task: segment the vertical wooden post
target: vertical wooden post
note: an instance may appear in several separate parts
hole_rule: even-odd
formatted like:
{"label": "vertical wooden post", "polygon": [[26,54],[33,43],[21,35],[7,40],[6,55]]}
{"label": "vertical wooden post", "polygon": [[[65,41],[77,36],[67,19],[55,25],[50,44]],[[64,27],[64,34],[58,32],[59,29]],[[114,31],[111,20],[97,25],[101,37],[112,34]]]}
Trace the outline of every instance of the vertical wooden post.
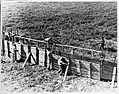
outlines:
{"label": "vertical wooden post", "polygon": [[113,72],[112,80],[111,84],[111,88],[112,90],[114,86],[114,82],[116,73],[116,67],[114,67]]}
{"label": "vertical wooden post", "polygon": [[15,61],[17,61],[17,48],[16,44],[14,44],[15,48],[14,52],[15,56]]}
{"label": "vertical wooden post", "polygon": [[[31,53],[31,49],[30,40],[27,42],[29,42],[28,45],[28,53]],[[31,63],[31,56],[29,56],[28,62]]]}
{"label": "vertical wooden post", "polygon": [[8,53],[8,57],[11,58],[10,53],[11,53],[10,50],[10,46],[9,41],[7,41],[7,45]]}
{"label": "vertical wooden post", "polygon": [[25,44],[25,40],[23,38],[22,42],[23,40],[23,44]]}
{"label": "vertical wooden post", "polygon": [[103,62],[103,58],[101,58],[100,63],[100,79],[101,81],[102,72],[102,68]]}
{"label": "vertical wooden post", "polygon": [[81,61],[79,61],[80,73],[80,75],[82,75],[81,68]]}
{"label": "vertical wooden post", "polygon": [[91,51],[91,56],[93,59],[93,51]]}
{"label": "vertical wooden post", "polygon": [[6,32],[2,31],[2,55],[5,56],[5,42],[4,44],[5,34],[4,33]]}
{"label": "vertical wooden post", "polygon": [[14,40],[14,36],[12,36],[12,45],[13,45],[15,41]]}
{"label": "vertical wooden post", "polygon": [[16,32],[19,37],[19,31],[17,29],[17,32]]}
{"label": "vertical wooden post", "polygon": [[90,66],[89,71],[89,77],[91,80],[92,76],[92,63],[90,63],[90,64],[89,68]]}
{"label": "vertical wooden post", "polygon": [[39,48],[38,50],[39,41],[38,44],[36,48],[36,63],[38,66],[39,62]]}
{"label": "vertical wooden post", "polygon": [[8,40],[11,41],[10,32],[8,32],[9,38]]}
{"label": "vertical wooden post", "polygon": [[105,58],[102,52],[101,51],[100,63],[100,79],[101,81],[101,77],[103,73],[103,62]]}
{"label": "vertical wooden post", "polygon": [[23,62],[26,58],[26,54],[24,50],[24,46],[25,45],[21,44],[21,60],[23,60]]}
{"label": "vertical wooden post", "polygon": [[44,67],[47,67],[47,49],[46,51],[47,46],[46,44],[45,48],[45,52],[44,61]]}
{"label": "vertical wooden post", "polygon": [[24,49],[23,45],[21,43],[21,51],[20,55],[21,53],[21,59],[23,57],[23,53]]}

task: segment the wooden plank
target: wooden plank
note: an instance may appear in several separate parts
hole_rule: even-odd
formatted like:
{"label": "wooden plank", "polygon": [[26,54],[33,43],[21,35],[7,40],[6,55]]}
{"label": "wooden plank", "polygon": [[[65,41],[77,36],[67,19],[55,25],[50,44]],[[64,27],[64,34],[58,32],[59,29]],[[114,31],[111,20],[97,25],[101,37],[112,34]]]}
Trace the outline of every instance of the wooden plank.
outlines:
{"label": "wooden plank", "polygon": [[34,63],[34,60],[35,58],[35,63],[36,61],[36,47],[31,46],[31,50],[32,56],[33,54],[34,59],[32,58],[31,59],[31,63]]}
{"label": "wooden plank", "polygon": [[23,62],[22,68],[24,68],[26,63],[27,63],[28,60],[30,55],[32,54],[30,52],[25,60],[24,64]]}
{"label": "wooden plank", "polygon": [[82,68],[81,65],[81,61],[79,61],[79,63],[80,75],[82,75],[81,68]]}
{"label": "wooden plank", "polygon": [[16,47],[18,51],[17,54],[17,60],[20,60],[21,56],[21,44],[20,44],[16,42]]}
{"label": "wooden plank", "polygon": [[45,46],[45,50],[44,61],[44,67],[47,67],[47,51]]}
{"label": "wooden plank", "polygon": [[[104,71],[103,70],[103,74],[112,75],[113,75],[113,70],[112,72]],[[116,74],[117,76],[117,72],[116,70]]]}
{"label": "wooden plank", "polygon": [[7,45],[8,53],[8,57],[11,58],[10,53],[11,53],[10,50],[10,45],[9,41],[7,41]]}
{"label": "wooden plank", "polygon": [[103,65],[106,65],[116,67],[117,65],[117,63],[114,63],[110,61],[104,60],[103,63]]}
{"label": "wooden plank", "polygon": [[103,62],[104,58],[100,58],[100,81],[101,79],[102,74],[102,70]]}
{"label": "wooden plank", "polygon": [[17,47],[15,42],[14,46],[15,48],[14,52],[15,58],[15,62],[17,59]]}
{"label": "wooden plank", "polygon": [[5,37],[5,33],[6,32],[2,31],[2,55],[5,56],[5,42],[4,44]]}
{"label": "wooden plank", "polygon": [[92,79],[100,80],[100,73],[98,72],[92,72]]}
{"label": "wooden plank", "polygon": [[113,72],[113,66],[111,67],[112,66],[107,66],[103,65],[102,68],[103,71]]}
{"label": "wooden plank", "polygon": [[4,39],[2,39],[2,55],[5,56],[5,46]]}
{"label": "wooden plank", "polygon": [[[30,42],[29,40],[28,49],[28,53],[31,53],[31,47]],[[31,63],[31,56],[29,56],[29,58],[28,62]]]}
{"label": "wooden plank", "polygon": [[[113,80],[112,79],[112,75],[111,74],[103,73],[101,77],[101,79]],[[117,76],[115,76],[115,81],[117,81]]]}
{"label": "wooden plank", "polygon": [[81,69],[81,76],[85,77],[89,77],[89,71],[85,69]]}
{"label": "wooden plank", "polygon": [[103,51],[99,51],[91,49],[78,47],[67,45],[57,44],[55,45],[66,47],[75,48],[73,49],[77,48],[75,49],[81,49],[85,50],[94,51],[100,53]]}
{"label": "wooden plank", "polygon": [[90,70],[89,67],[90,69],[89,65],[90,67],[90,62],[88,62],[80,60],[81,65],[81,69]]}
{"label": "wooden plank", "polygon": [[25,60],[27,56],[26,53],[25,45],[21,44],[21,59],[24,60]]}
{"label": "wooden plank", "polygon": [[32,53],[31,52],[31,57],[32,57],[36,65],[36,61]]}
{"label": "wooden plank", "polygon": [[18,36],[14,36],[18,38],[30,40],[38,42],[42,42],[47,43],[44,41],[38,40],[29,38]]}
{"label": "wooden plank", "polygon": [[112,90],[114,86],[114,82],[116,73],[116,67],[114,67],[112,79],[111,88]]}
{"label": "wooden plank", "polygon": [[92,76],[92,63],[90,63],[89,70],[90,68],[89,73],[89,77],[91,80]]}
{"label": "wooden plank", "polygon": [[98,64],[92,63],[91,68],[91,78],[95,79],[100,80],[100,65]]}
{"label": "wooden plank", "polygon": [[44,62],[45,60],[44,55],[45,57],[45,51],[43,49],[39,48],[39,65],[44,66]]}
{"label": "wooden plank", "polygon": [[5,45],[5,57],[8,57],[8,51],[7,44],[7,40],[4,41]]}
{"label": "wooden plank", "polygon": [[36,63],[38,66],[39,62],[39,50],[37,46],[36,48]]}

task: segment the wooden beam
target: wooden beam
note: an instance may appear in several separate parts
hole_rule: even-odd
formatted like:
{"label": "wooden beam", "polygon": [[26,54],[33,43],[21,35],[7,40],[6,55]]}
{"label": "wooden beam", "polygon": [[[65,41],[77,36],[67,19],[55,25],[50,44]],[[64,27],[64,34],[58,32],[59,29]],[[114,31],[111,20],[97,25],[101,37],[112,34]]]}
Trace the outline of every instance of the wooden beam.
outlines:
{"label": "wooden beam", "polygon": [[47,67],[47,50],[45,45],[45,50],[44,61],[44,67]]}
{"label": "wooden beam", "polygon": [[79,61],[80,71],[80,75],[82,75],[81,68],[81,61]]}
{"label": "wooden beam", "polygon": [[[28,48],[28,53],[31,53],[31,48],[30,41],[29,39]],[[31,56],[29,56],[29,58],[28,62],[31,63]]]}
{"label": "wooden beam", "polygon": [[33,41],[46,43],[45,41],[38,40],[29,38],[18,36],[14,36],[21,39],[24,39]]}
{"label": "wooden beam", "polygon": [[36,48],[36,63],[38,66],[39,62],[39,50],[37,46]]}
{"label": "wooden beam", "polygon": [[116,67],[114,67],[113,72],[112,81],[111,85],[111,89],[113,89],[114,85],[114,83],[116,72]]}
{"label": "wooden beam", "polygon": [[[60,46],[73,48],[76,49],[74,48],[80,49],[87,50],[99,53],[103,52],[101,51],[99,51],[91,49],[78,47],[66,45],[59,44],[55,44],[56,46]],[[26,39],[38,42],[42,42],[46,43],[48,42],[44,41],[34,39],[28,38],[18,36],[14,36],[22,39]]]}
{"label": "wooden beam", "polygon": [[10,50],[10,46],[9,41],[7,41],[7,45],[8,53],[8,57],[11,58],[10,53],[11,53]]}
{"label": "wooden beam", "polygon": [[36,65],[36,61],[32,53],[31,52],[31,57],[32,57]]}
{"label": "wooden beam", "polygon": [[89,77],[91,80],[92,76],[92,63],[90,63],[89,70]]}
{"label": "wooden beam", "polygon": [[26,61],[23,63],[22,67],[23,69],[28,60],[31,54],[30,52],[25,60]]}
{"label": "wooden beam", "polygon": [[2,55],[5,56],[5,42],[4,44],[5,37],[5,33],[6,32],[2,31]]}
{"label": "wooden beam", "polygon": [[15,62],[17,59],[17,48],[16,44],[14,44],[15,48],[14,52],[15,56]]}

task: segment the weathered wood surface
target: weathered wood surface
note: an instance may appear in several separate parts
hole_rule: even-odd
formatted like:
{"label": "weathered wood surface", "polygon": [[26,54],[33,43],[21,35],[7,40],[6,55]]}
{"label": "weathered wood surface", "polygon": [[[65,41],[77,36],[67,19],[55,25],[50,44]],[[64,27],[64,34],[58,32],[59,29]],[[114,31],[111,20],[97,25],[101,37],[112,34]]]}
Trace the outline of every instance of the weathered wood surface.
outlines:
{"label": "weathered wood surface", "polygon": [[[117,67],[117,64],[107,60],[104,60],[102,63],[101,69],[100,66],[100,61],[101,63],[100,56],[100,52],[101,54],[100,50],[98,54],[98,51],[93,50],[85,51],[89,49],[86,49],[86,50],[82,48],[80,49],[76,47],[76,49],[73,48],[73,49],[69,46],[67,48],[66,44],[65,46],[60,45],[56,45],[55,47],[54,45],[53,56],[53,64],[55,69],[58,69],[59,68],[57,63],[59,52],[60,51],[61,51],[61,55],[67,58],[67,59],[69,58],[68,54],[70,54],[71,63],[71,67],[70,65],[69,69],[73,74],[81,76],[90,77],[94,79],[98,79],[99,80],[103,78],[103,79],[107,79],[111,80],[112,79],[113,67]],[[46,43],[41,42],[38,47],[39,53],[39,65],[45,66],[44,65],[44,58],[45,52],[44,50]],[[33,55],[36,61],[36,47],[31,47],[31,52]],[[27,56],[28,54],[28,45],[24,45],[24,50],[26,53]],[[16,43],[17,49],[19,50],[19,54],[21,52],[20,49],[20,44]],[[117,81],[117,71],[116,73],[116,77],[115,81]],[[31,58],[31,63],[34,62]],[[17,53],[17,60],[19,55]],[[5,49],[5,51],[7,50],[9,49]],[[5,47],[7,47],[6,44]],[[73,54],[72,51],[72,49],[73,50]],[[91,67],[90,65],[91,63]]]}

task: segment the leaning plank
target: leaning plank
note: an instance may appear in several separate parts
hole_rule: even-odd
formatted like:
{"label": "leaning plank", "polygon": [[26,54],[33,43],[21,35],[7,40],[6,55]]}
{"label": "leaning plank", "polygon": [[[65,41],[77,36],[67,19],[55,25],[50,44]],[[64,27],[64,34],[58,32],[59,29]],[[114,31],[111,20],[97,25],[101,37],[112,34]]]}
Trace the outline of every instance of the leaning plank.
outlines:
{"label": "leaning plank", "polygon": [[36,61],[32,53],[31,55],[36,65]]}
{"label": "leaning plank", "polygon": [[65,81],[68,70],[69,66],[69,64],[66,69],[65,74],[63,79],[63,83]]}
{"label": "leaning plank", "polygon": [[22,66],[23,69],[28,60],[30,55],[32,54],[30,53],[29,53],[26,59],[25,60],[25,61]]}
{"label": "leaning plank", "polygon": [[112,81],[111,85],[111,89],[113,89],[114,83],[116,72],[116,67],[114,67],[113,72]]}

